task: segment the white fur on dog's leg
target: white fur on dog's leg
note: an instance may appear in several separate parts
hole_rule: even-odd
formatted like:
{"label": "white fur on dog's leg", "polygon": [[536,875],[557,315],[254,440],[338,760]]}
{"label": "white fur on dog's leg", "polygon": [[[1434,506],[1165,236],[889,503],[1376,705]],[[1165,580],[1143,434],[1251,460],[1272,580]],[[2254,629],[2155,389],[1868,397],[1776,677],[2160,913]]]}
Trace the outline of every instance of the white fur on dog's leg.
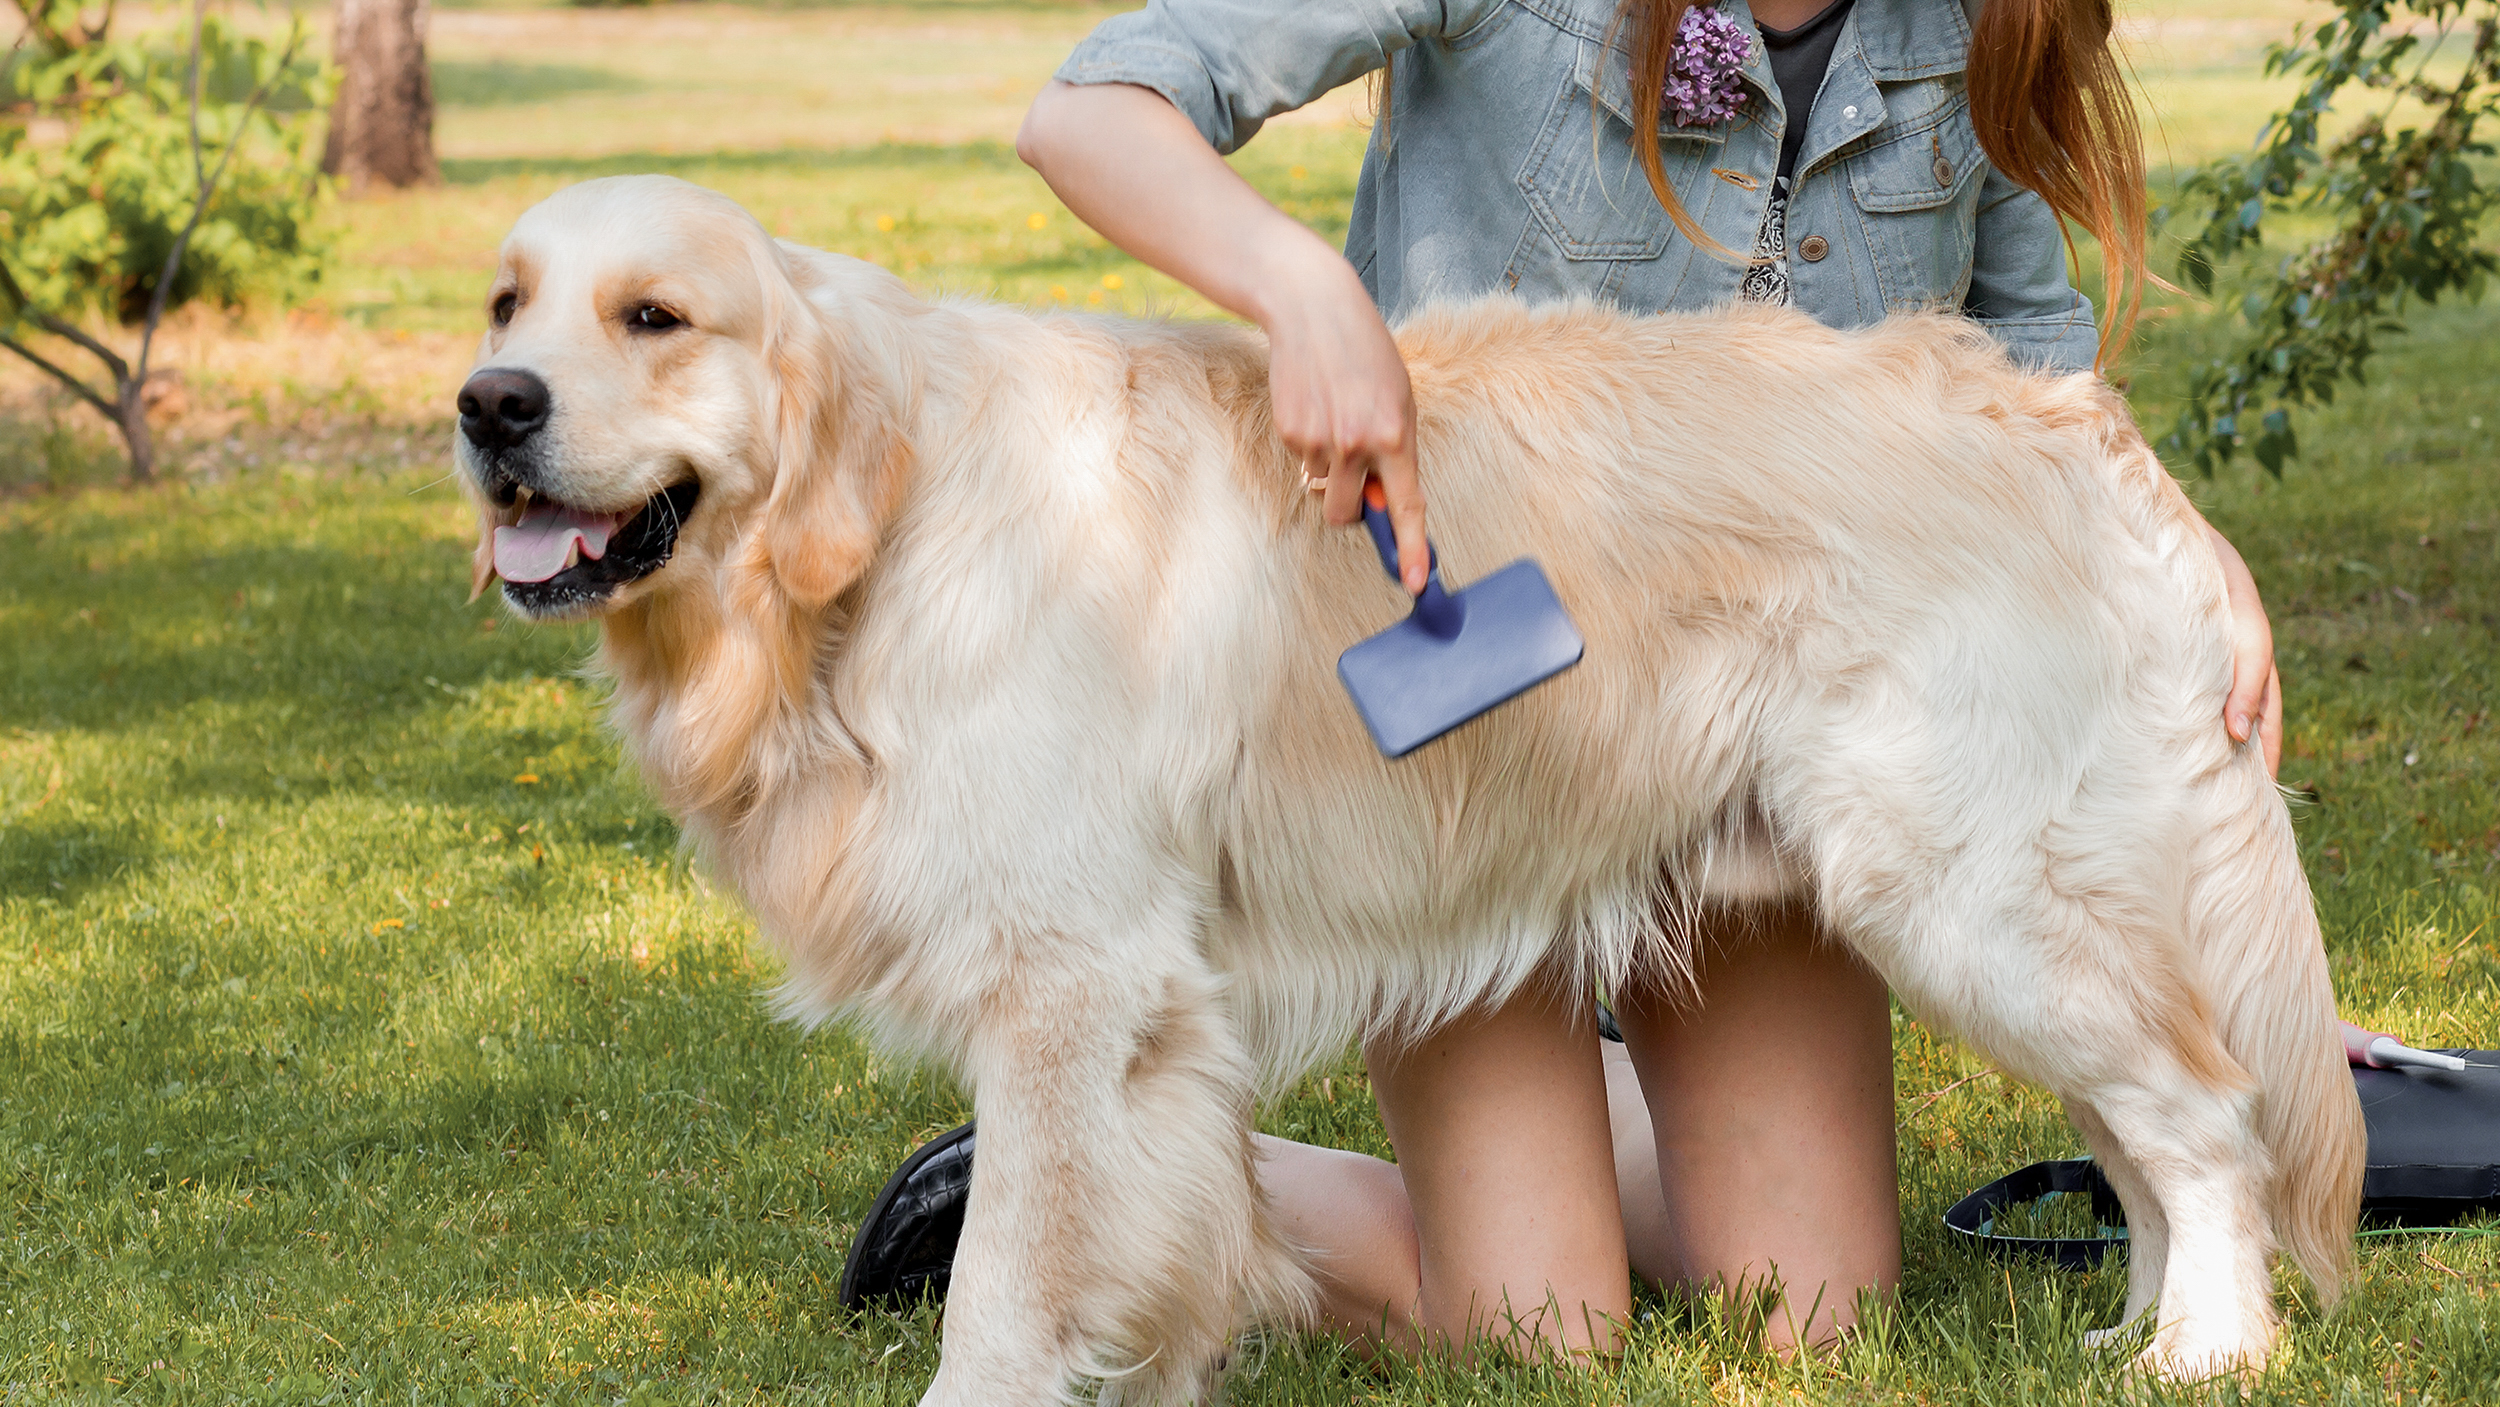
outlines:
{"label": "white fur on dog's leg", "polygon": [[2077,1097],[2065,1100],[2070,1121],[2084,1138],[2101,1172],[2126,1210],[2129,1291],[2117,1325],[2097,1333],[2114,1336],[2139,1323],[2157,1304],[2168,1255],[2168,1222],[2160,1202],[2132,1160],[2089,1102]]}
{"label": "white fur on dog's leg", "polygon": [[1145,975],[1129,970],[990,993],[967,1054],[982,1137],[945,1317],[940,1371],[923,1402],[934,1407],[1022,1407],[1071,1401],[1090,1382],[1100,1404],[1159,1407],[1207,1401],[1225,1347],[1244,1322],[1289,1315],[1309,1293],[1308,1273],[1266,1222],[1257,1198],[1249,1137],[1251,1066],[1205,973]]}
{"label": "white fur on dog's leg", "polygon": [[[2257,1189],[2244,1182],[2238,1187],[2216,1186],[2197,1190],[2214,1201],[2211,1213],[2180,1217],[2181,1227],[2162,1294],[2162,1323],[2143,1355],[2145,1362],[2168,1379],[2187,1381],[2262,1367],[2271,1356],[2279,1328],[2272,1309],[2265,1222],[2233,1207],[2254,1209]],[[2172,1312],[2173,1306],[2187,1306],[2186,1312]]]}
{"label": "white fur on dog's leg", "polygon": [[2145,1366],[2167,1379],[2186,1381],[2261,1367],[2270,1355],[2278,1332],[2268,1260],[2270,1237],[2263,1201],[2266,1160],[2255,1138],[2250,1096],[2203,1089],[2184,1079],[2167,1087],[2104,1092],[2090,1102],[2160,1206],[2168,1231],[2158,1298],[2158,1327],[2140,1357]]}

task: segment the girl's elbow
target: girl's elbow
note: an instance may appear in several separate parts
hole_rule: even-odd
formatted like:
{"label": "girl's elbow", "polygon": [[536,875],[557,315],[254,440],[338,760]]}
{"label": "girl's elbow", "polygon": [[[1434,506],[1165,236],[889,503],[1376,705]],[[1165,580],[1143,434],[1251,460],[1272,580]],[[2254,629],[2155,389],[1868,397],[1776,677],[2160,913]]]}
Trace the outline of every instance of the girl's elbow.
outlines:
{"label": "girl's elbow", "polygon": [[1025,164],[1038,172],[1045,172],[1064,125],[1062,119],[1066,97],[1073,87],[1063,81],[1051,80],[1029,107],[1016,135],[1014,147],[1017,156]]}

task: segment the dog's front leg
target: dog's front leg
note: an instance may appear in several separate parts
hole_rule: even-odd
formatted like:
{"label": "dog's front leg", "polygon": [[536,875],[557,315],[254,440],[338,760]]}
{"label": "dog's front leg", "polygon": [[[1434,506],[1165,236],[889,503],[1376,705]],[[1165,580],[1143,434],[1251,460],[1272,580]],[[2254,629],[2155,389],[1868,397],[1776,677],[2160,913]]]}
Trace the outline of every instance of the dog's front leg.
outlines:
{"label": "dog's front leg", "polygon": [[941,1368],[924,1401],[932,1407],[1000,1407],[1068,1401],[1084,1380],[1102,1381],[1101,1402],[1180,1404],[1205,1395],[1235,1330],[1246,1320],[1295,1313],[1310,1293],[1306,1271],[1269,1227],[1257,1198],[1250,1152],[1251,1066],[1205,974],[1055,973],[1044,986],[1031,965],[986,997],[974,1021],[967,1062],[981,1128],[969,1207],[945,1311]]}

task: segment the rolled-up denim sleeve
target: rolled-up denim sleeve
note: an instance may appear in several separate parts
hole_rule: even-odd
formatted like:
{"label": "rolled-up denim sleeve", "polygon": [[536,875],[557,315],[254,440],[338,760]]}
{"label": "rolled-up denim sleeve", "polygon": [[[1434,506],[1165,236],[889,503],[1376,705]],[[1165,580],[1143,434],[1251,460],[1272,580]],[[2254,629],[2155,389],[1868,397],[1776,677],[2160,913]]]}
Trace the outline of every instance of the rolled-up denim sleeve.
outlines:
{"label": "rolled-up denim sleeve", "polygon": [[1106,19],[1077,48],[1054,76],[1070,84],[1130,83],[1156,90],[1174,104],[1219,152],[1230,153],[1249,140],[1267,118],[1301,107],[1337,87],[1385,65],[1391,55],[1423,39],[1462,36],[1507,0],[1153,0],[1147,9]]}
{"label": "rolled-up denim sleeve", "polygon": [[2093,304],[2068,281],[2064,239],[2052,211],[2042,198],[1991,169],[1984,185],[1975,229],[1972,279],[1964,311],[1997,338],[2018,363],[2039,371],[2076,371],[2092,369],[2099,344]]}

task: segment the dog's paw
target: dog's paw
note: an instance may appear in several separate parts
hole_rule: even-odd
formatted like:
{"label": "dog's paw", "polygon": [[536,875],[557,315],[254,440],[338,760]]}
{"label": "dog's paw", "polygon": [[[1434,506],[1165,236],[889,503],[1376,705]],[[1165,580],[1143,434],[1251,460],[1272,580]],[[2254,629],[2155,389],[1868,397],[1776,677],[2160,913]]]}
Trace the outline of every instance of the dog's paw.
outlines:
{"label": "dog's paw", "polygon": [[2164,1325],[2136,1357],[2135,1366],[2170,1383],[2187,1384],[2234,1376],[2246,1383],[2262,1372],[2272,1354],[2274,1334],[2270,1326],[2259,1332],[2228,1333],[2198,1332],[2200,1327],[2186,1322]]}

